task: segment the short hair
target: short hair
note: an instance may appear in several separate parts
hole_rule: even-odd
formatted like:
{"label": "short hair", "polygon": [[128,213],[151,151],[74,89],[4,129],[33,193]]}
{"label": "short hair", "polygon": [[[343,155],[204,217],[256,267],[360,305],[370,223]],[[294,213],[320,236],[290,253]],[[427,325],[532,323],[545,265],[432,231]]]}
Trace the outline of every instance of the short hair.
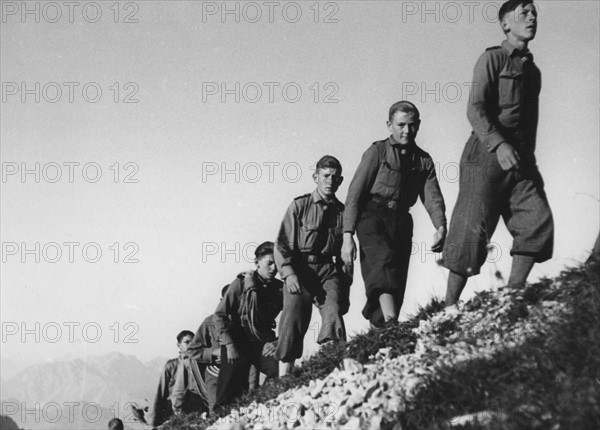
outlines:
{"label": "short hair", "polygon": [[274,251],[274,243],[269,241],[266,241],[259,245],[256,249],[254,254],[255,254],[256,261],[257,260],[262,259],[261,258],[266,256],[273,255]]}
{"label": "short hair", "polygon": [[188,330],[182,330],[177,336],[177,343],[181,343],[184,337],[189,336],[194,337],[194,333]]}
{"label": "short hair", "polygon": [[108,423],[108,429],[111,430],[124,430],[124,425],[122,420],[118,418],[112,418]]}
{"label": "short hair", "polygon": [[411,102],[404,100],[403,101],[399,101],[395,103],[390,107],[389,111],[388,120],[391,122],[396,112],[412,113],[420,120],[420,113],[416,106]]}
{"label": "short hair", "polygon": [[316,164],[316,171],[318,172],[319,169],[334,168],[336,169],[338,174],[342,175],[342,168],[341,164],[338,159],[330,155],[326,155],[321,157]]}
{"label": "short hair", "polygon": [[507,13],[511,12],[517,9],[517,7],[535,3],[532,0],[509,0],[502,4],[499,10],[498,17],[500,24]]}
{"label": "short hair", "polygon": [[221,297],[222,299],[225,295],[228,289],[230,284],[226,284],[223,288],[222,286],[221,293]]}

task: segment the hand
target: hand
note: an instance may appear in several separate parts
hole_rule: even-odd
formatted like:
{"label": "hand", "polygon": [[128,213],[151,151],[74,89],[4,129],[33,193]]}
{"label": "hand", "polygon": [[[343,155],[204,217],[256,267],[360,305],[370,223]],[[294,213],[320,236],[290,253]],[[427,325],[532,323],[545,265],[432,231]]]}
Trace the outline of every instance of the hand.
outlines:
{"label": "hand", "polygon": [[235,344],[231,343],[232,344],[227,344],[226,347],[228,362],[229,364],[233,364],[237,362],[240,356],[239,355],[238,349],[236,348]]}
{"label": "hand", "polygon": [[274,341],[265,343],[264,347],[263,348],[262,355],[266,357],[274,356],[277,348],[278,341],[276,340]]}
{"label": "hand", "polygon": [[220,364],[221,362],[221,348],[219,347],[212,349],[212,359],[215,364]]}
{"label": "hand", "polygon": [[518,154],[514,147],[507,143],[503,142],[497,147],[496,152],[497,157],[501,168],[505,171],[511,170],[513,168],[519,168],[519,163],[520,159]]}
{"label": "hand", "polygon": [[345,232],[343,236],[343,242],[341,251],[341,255],[342,259],[346,266],[348,266],[348,271],[353,272],[353,264],[356,257],[356,246],[353,238],[353,234],[349,232]]}
{"label": "hand", "polygon": [[298,278],[296,274],[291,274],[285,278],[285,285],[288,290],[290,294],[298,295],[302,293],[302,288],[299,282]]}
{"label": "hand", "polygon": [[433,238],[433,242],[431,250],[434,252],[440,252],[442,251],[446,236],[446,228],[445,226],[441,226],[435,233]]}

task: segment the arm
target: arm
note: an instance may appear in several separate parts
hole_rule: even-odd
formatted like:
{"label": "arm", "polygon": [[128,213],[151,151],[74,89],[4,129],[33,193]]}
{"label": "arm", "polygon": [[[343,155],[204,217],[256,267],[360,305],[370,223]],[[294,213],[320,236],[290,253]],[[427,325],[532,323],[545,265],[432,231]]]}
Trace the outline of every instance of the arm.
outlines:
{"label": "arm", "polygon": [[174,414],[180,417],[183,412],[183,405],[186,388],[186,371],[185,367],[180,359],[177,367],[175,376],[175,380],[170,397],[171,402]]}
{"label": "arm", "polygon": [[214,323],[212,316],[205,319],[198,329],[191,344],[188,349],[188,355],[193,359],[201,363],[210,364],[214,361],[213,352],[215,348],[218,348],[219,344],[213,344],[213,341],[211,337],[211,333]]}
{"label": "arm", "polygon": [[343,229],[344,233],[350,233],[352,236],[355,232],[358,221],[359,213],[366,201],[368,197],[377,175],[379,167],[379,153],[376,145],[371,145],[364,154],[349,187],[345,205],[343,224]]}
{"label": "arm", "polygon": [[274,249],[274,258],[278,269],[285,284],[285,286],[291,294],[300,294],[302,291],[299,281],[294,269],[294,264],[299,257],[299,251],[297,248],[298,210],[295,199],[289,206],[283,219]]}
{"label": "arm", "polygon": [[[481,142],[485,144],[489,152],[496,152],[499,164],[503,170],[509,170],[514,167],[518,167],[519,157],[517,152],[509,143],[508,139],[502,135],[497,126],[497,116],[499,112],[499,96],[497,88],[500,70],[499,59],[491,52],[486,52],[479,59],[475,67],[473,81],[468,106],[467,115],[475,133]],[[492,111],[496,107],[496,112]]]}
{"label": "arm", "polygon": [[446,227],[447,222],[445,214],[445,203],[436,174],[433,161],[429,158],[426,162],[427,166],[427,175],[420,193],[420,198],[427,211],[436,230],[432,246],[432,251],[436,252],[440,252],[444,243],[447,230]]}
{"label": "arm", "polygon": [[296,203],[294,200],[289,206],[282,221],[274,249],[274,257],[278,271],[284,280],[291,275],[295,275],[294,264],[298,258],[297,239],[297,228],[298,228]]}
{"label": "arm", "polygon": [[238,312],[242,287],[240,279],[236,278],[230,285],[226,293],[216,308],[213,319],[216,331],[219,337],[221,345],[231,345],[239,334],[239,317]]}
{"label": "arm", "polygon": [[356,245],[353,238],[356,228],[360,211],[366,202],[377,175],[379,167],[379,153],[376,146],[372,145],[363,155],[349,188],[344,211],[343,222],[343,241],[341,251],[341,258],[345,264],[345,268],[349,273],[353,273],[353,263],[356,258]]}
{"label": "arm", "polygon": [[150,421],[154,427],[163,423],[167,418],[168,411],[169,409],[168,400],[171,394],[169,387],[170,387],[172,381],[176,375],[179,359],[174,359],[167,362],[162,370],[154,400],[152,411],[152,418]]}
{"label": "arm", "polygon": [[481,142],[485,144],[489,152],[495,151],[498,146],[507,140],[501,134],[496,125],[498,112],[494,113],[492,106],[499,110],[497,83],[499,72],[499,66],[493,55],[490,51],[486,51],[478,60],[475,66],[467,111],[467,117],[472,126],[474,132]]}

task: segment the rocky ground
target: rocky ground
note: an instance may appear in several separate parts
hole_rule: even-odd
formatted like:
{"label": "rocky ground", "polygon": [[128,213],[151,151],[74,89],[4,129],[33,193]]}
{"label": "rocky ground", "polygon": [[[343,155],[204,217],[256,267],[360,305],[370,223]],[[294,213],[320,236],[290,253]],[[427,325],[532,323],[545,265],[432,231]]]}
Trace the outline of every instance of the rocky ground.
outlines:
{"label": "rocky ground", "polygon": [[[271,399],[248,403],[211,423],[210,429],[323,429],[363,429],[518,428],[537,429],[600,428],[600,381],[598,328],[600,315],[598,267],[596,263],[565,272],[558,278],[519,288],[506,287],[481,293],[455,311],[440,311],[411,325],[411,353],[398,353],[398,348],[382,347],[361,365],[351,342],[345,352],[342,365],[326,376],[286,391]],[[372,339],[408,326],[400,324],[368,333]],[[210,423],[201,420],[195,424],[172,428],[204,428]]]}

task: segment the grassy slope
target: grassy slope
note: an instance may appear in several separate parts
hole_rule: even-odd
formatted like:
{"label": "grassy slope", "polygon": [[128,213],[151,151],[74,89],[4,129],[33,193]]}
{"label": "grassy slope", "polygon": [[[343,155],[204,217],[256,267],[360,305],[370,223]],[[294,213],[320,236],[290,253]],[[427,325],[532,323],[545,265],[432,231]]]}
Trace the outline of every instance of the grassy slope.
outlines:
{"label": "grassy slope", "polygon": [[[436,299],[409,321],[355,336],[347,345],[329,345],[324,347],[292,375],[268,383],[252,394],[247,395],[231,407],[239,408],[253,401],[261,403],[291,388],[307,384],[310,380],[322,378],[341,365],[343,358],[352,357],[364,363],[382,347],[391,347],[391,356],[415,352],[420,327],[425,329],[437,348],[449,348],[452,358],[435,366],[435,372],[418,391],[405,411],[394,417],[385,417],[381,428],[398,429],[434,429],[455,428],[459,421],[452,417],[480,412],[477,420],[468,421],[460,428],[513,429],[600,429],[600,265],[597,259],[583,266],[567,270],[555,279],[547,279],[520,289],[504,289],[501,293],[488,291],[480,293],[465,305],[463,315],[453,319],[440,319],[432,326],[428,326],[430,318],[442,308]],[[192,415],[165,425],[165,429],[203,429],[217,418],[205,420]],[[502,332],[519,326],[523,327],[523,342],[514,343]],[[456,359],[463,349],[468,352],[468,359]],[[473,326],[478,317],[485,322],[485,327]],[[553,319],[557,307],[567,311]],[[497,324],[488,323],[496,317]],[[544,326],[537,324],[543,318]]]}

